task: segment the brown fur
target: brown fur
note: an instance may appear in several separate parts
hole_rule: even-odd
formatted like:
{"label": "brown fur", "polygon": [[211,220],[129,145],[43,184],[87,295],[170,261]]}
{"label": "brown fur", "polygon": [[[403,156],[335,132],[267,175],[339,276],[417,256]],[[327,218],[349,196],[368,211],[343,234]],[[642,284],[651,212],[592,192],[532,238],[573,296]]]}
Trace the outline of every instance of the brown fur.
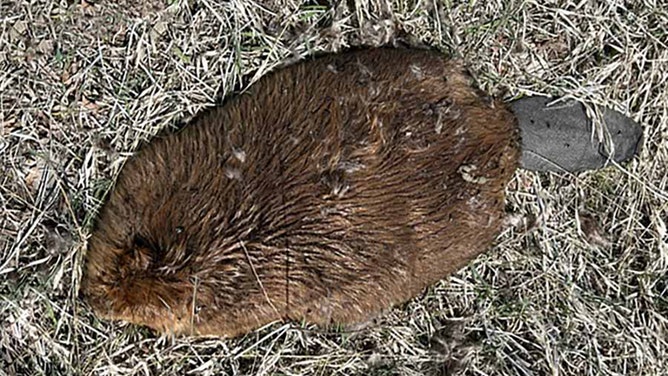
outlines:
{"label": "brown fur", "polygon": [[518,134],[514,118],[502,103],[481,99],[460,66],[435,52],[416,50],[378,49],[327,56],[293,65],[266,76],[245,93],[210,111],[179,132],[153,140],[128,161],[106,203],[89,244],[83,292],[99,316],[145,325],[164,332],[234,336],[278,319],[303,320],[321,325],[354,323],[412,297],[431,284],[453,272],[491,245],[500,229],[504,204],[504,188],[518,165]]}

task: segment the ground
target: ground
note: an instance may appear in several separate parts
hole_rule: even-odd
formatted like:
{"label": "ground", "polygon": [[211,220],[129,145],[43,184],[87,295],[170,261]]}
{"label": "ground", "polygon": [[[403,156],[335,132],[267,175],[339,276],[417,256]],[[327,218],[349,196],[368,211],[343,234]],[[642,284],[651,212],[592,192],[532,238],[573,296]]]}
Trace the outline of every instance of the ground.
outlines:
{"label": "ground", "polygon": [[[476,1],[350,0],[280,1],[210,0],[128,1],[0,1],[0,375],[189,375],[333,375],[451,375],[668,375],[668,243],[668,3],[664,1]],[[397,307],[357,333],[325,332],[313,327],[278,323],[233,340],[160,337],[145,328],[97,320],[77,295],[85,247],[97,209],[126,157],[140,142],[163,128],[181,124],[198,111],[247,86],[272,68],[316,52],[343,50],[351,46],[388,44],[429,45],[466,62],[483,90],[505,99],[536,93],[570,97],[619,110],[643,125],[645,145],[639,157],[627,165],[576,175],[542,174],[518,171],[507,189],[507,208],[518,221],[500,236],[498,244],[471,264],[403,306]]]}

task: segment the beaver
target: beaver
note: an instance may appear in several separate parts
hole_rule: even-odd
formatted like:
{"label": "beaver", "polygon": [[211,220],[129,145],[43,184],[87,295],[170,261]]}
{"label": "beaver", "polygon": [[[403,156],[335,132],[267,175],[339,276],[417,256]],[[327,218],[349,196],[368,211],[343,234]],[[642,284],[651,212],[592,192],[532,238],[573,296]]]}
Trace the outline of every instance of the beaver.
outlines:
{"label": "beaver", "polygon": [[[88,244],[82,288],[83,295],[97,316],[144,325],[164,333],[234,337],[276,320],[303,321],[323,326],[359,323],[390,307],[406,301],[458,269],[492,245],[503,226],[505,188],[519,166],[540,170],[598,168],[607,160],[625,161],[636,152],[639,128],[626,124],[631,121],[612,112],[622,146],[607,154],[589,146],[589,135],[575,126],[586,116],[582,107],[568,106],[547,111],[544,99],[531,98],[509,105],[480,93],[462,64],[432,50],[378,48],[321,56],[285,67],[263,77],[244,94],[227,99],[223,105],[209,109],[179,131],[155,137],[126,162],[101,210]],[[564,153],[563,138],[571,141],[575,153]],[[548,144],[557,138],[562,143],[551,149]],[[531,135],[524,142],[520,133]]]}

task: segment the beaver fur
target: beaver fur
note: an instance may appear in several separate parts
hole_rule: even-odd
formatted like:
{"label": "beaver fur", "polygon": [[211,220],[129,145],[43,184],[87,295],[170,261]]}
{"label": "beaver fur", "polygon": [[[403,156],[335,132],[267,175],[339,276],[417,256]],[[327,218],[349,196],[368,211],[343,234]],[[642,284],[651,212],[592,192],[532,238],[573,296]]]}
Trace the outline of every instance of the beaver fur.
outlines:
{"label": "beaver fur", "polygon": [[426,287],[447,276],[490,246],[501,229],[504,205],[504,188],[518,166],[519,135],[515,118],[502,103],[481,96],[460,64],[432,50],[375,49],[325,56],[305,61],[266,75],[246,92],[207,112],[180,131],[154,139],[127,161],[102,210],[89,242],[82,291],[95,312],[103,318],[123,320],[176,334],[235,336],[276,320],[302,320],[320,325],[353,323],[365,320],[380,311],[414,297]]}

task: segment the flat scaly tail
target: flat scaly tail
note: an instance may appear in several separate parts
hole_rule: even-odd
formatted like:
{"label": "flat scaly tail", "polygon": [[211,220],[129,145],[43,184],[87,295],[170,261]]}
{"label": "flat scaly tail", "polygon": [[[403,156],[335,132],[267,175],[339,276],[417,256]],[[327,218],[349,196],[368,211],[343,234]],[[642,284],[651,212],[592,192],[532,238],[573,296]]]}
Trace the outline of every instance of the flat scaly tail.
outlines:
{"label": "flat scaly tail", "polygon": [[599,169],[611,164],[611,160],[620,163],[628,161],[639,152],[642,136],[642,128],[631,119],[618,112],[608,108],[604,109],[602,118],[613,147],[611,153],[607,143],[601,142],[598,136],[592,133],[593,123],[582,104],[574,100],[564,101],[548,106],[554,99],[541,96],[529,96],[510,102],[509,106],[517,118],[522,138],[522,152],[520,162],[522,168],[535,171],[572,172]]}

